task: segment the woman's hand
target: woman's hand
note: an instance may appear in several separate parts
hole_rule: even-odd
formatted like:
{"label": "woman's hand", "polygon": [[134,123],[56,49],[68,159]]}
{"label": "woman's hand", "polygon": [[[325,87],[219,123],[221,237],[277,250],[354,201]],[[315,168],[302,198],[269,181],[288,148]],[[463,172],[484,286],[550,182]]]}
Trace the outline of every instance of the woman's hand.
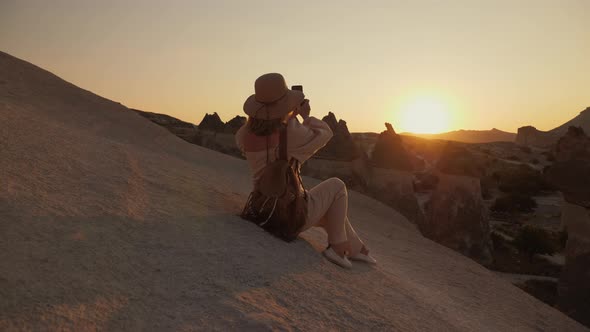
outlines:
{"label": "woman's hand", "polygon": [[304,120],[308,118],[310,114],[311,108],[308,99],[304,99],[304,100],[300,106],[298,112],[297,112]]}

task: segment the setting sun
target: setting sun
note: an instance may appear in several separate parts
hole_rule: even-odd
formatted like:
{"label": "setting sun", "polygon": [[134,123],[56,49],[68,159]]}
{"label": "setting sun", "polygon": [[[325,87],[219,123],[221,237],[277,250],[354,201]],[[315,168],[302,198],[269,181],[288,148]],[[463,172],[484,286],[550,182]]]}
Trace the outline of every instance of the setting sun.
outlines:
{"label": "setting sun", "polygon": [[449,108],[447,103],[443,99],[432,96],[420,96],[409,100],[400,107],[399,122],[398,126],[401,131],[426,134],[446,132],[450,130]]}

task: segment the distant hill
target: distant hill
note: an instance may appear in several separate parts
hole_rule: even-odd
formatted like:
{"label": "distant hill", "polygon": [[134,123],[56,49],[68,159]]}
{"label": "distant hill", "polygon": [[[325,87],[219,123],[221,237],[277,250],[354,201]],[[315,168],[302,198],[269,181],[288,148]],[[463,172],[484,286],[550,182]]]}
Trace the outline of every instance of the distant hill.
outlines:
{"label": "distant hill", "polygon": [[431,139],[438,139],[456,141],[470,143],[484,143],[504,141],[513,142],[516,140],[516,134],[499,130],[495,128],[488,130],[460,130],[437,134],[419,134],[406,132],[401,135],[413,136]]}

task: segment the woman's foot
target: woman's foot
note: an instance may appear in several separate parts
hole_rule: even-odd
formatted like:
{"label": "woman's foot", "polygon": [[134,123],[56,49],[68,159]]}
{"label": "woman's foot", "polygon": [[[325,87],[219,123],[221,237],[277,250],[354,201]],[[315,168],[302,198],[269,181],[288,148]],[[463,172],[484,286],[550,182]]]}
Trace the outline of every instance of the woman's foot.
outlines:
{"label": "woman's foot", "polygon": [[362,261],[366,263],[374,265],[378,262],[369,254],[369,250],[363,245],[359,253],[350,257],[351,260]]}
{"label": "woman's foot", "polygon": [[351,249],[349,241],[339,243],[335,244],[329,244],[327,249],[332,249],[336,254],[342,258],[346,258],[345,257],[350,255]]}
{"label": "woman's foot", "polygon": [[352,266],[352,264],[345,255],[340,255],[331,247],[333,246],[327,246],[329,247],[325,250],[324,250],[322,254],[331,262],[344,268],[350,269]]}

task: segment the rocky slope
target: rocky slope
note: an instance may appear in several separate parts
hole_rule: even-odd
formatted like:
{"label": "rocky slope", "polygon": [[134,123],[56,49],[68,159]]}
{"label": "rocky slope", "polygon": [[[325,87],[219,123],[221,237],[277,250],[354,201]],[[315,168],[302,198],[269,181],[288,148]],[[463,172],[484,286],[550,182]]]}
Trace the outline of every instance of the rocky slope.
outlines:
{"label": "rocky slope", "polygon": [[319,252],[325,247],[325,235],[316,229],[304,233],[301,239],[288,245],[236,217],[251,187],[245,162],[183,141],[125,107],[78,88],[41,69],[0,52],[0,176],[0,330],[221,330],[306,330],[493,331],[585,331],[583,326],[506,282],[465,257],[420,236],[416,229],[395,211],[353,191],[350,195],[350,218],[381,264],[375,268],[356,263],[352,270],[344,270],[324,260]]}
{"label": "rocky slope", "polygon": [[177,136],[191,143],[195,143],[195,139],[198,134],[198,128],[193,124],[180,120],[169,115],[143,111],[135,109],[131,109],[140,115],[161,126],[167,129],[172,133]]}

